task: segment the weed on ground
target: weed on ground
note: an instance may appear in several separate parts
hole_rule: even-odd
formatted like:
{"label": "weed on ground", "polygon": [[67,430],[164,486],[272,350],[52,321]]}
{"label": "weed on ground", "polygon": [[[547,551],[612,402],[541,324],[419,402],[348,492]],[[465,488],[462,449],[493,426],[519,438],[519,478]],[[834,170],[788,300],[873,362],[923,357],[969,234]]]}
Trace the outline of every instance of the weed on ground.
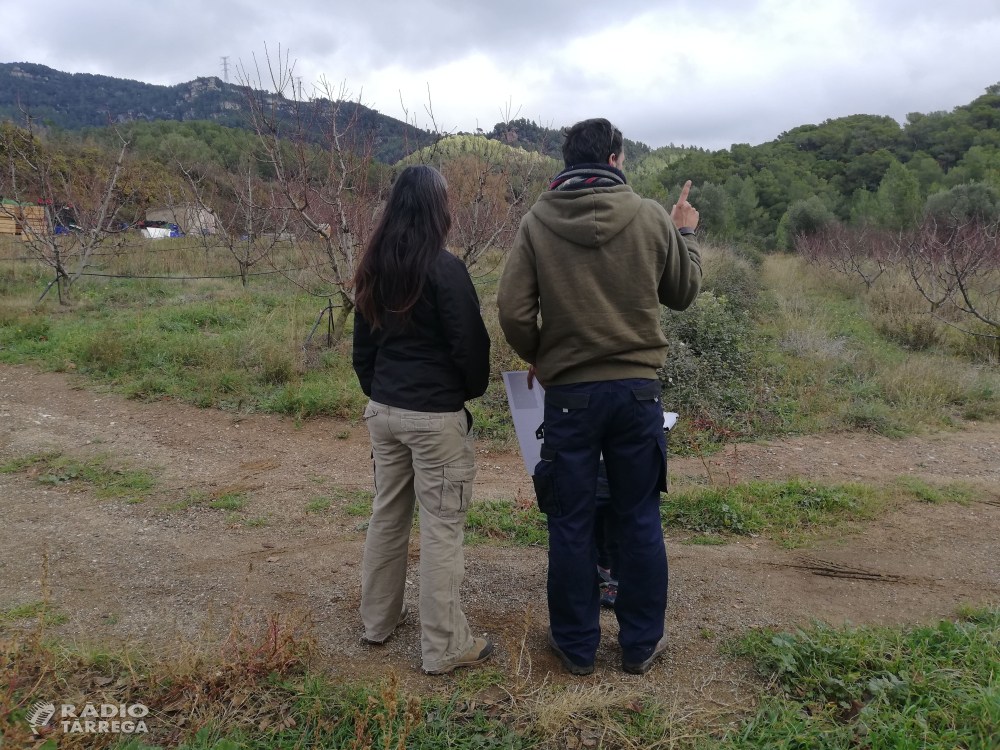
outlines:
{"label": "weed on ground", "polygon": [[969,610],[961,620],[908,628],[870,627],[831,628],[820,624],[792,632],[756,631],[729,647],[730,654],[753,658],[764,679],[776,684],[779,690],[765,698],[757,712],[719,744],[725,748],[906,748],[995,750],[1000,732],[1000,609]]}
{"label": "weed on ground", "polygon": [[534,502],[517,502],[509,500],[475,502],[471,505],[466,516],[466,543],[472,544],[489,542],[521,546],[540,545],[547,545],[548,537],[546,518],[538,509]]}
{"label": "weed on ground", "polygon": [[37,483],[71,490],[92,487],[99,498],[126,498],[128,502],[139,502],[151,495],[156,485],[155,476],[146,470],[115,466],[107,455],[101,455],[82,460],[65,457],[57,453],[36,455],[0,464],[0,473],[25,473]]}
{"label": "weed on ground", "polygon": [[[912,477],[902,477],[895,483],[881,488],[858,484],[825,485],[800,479],[784,481],[764,481],[675,492],[662,496],[661,515],[665,528],[677,527],[710,535],[768,535],[786,547],[800,546],[816,536],[837,527],[871,519],[907,501],[918,500],[926,502],[968,502],[982,493],[974,487],[958,484],[935,487]],[[697,536],[687,541],[692,544],[724,544],[725,537]]]}

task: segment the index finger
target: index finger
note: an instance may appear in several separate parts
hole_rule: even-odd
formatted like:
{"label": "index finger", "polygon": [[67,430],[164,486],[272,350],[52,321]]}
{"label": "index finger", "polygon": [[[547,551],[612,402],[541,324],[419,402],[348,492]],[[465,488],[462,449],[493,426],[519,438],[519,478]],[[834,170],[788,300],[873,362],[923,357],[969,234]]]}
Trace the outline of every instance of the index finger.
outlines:
{"label": "index finger", "polygon": [[687,199],[692,184],[692,180],[688,180],[683,187],[680,196],[678,200],[678,204],[684,203]]}

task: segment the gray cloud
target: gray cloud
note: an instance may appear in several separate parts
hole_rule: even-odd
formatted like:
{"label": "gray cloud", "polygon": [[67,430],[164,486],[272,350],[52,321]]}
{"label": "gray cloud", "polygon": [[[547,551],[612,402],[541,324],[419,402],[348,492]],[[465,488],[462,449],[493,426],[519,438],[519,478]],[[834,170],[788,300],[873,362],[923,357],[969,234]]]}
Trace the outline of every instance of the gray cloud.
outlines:
{"label": "gray cloud", "polygon": [[164,0],[155,4],[109,0],[96,5],[53,0],[46,7],[72,35],[30,34],[37,20],[28,5],[5,7],[7,61],[25,60],[75,72],[91,72],[172,84],[219,72],[219,55],[227,54],[249,66],[265,47],[290,49],[307,81],[324,72],[372,92],[374,103],[389,114],[399,115],[396,88],[414,102],[422,98],[424,81],[431,81],[437,109],[448,124],[466,129],[496,121],[496,105],[515,95],[524,115],[559,125],[599,113],[613,118],[632,136],[656,145],[674,141],[716,147],[767,140],[796,125],[859,112],[904,116],[907,111],[945,109],[967,102],[1000,77],[1000,9],[995,0],[959,0],[946,4],[924,0],[761,0],[647,1],[545,0],[471,3],[467,0],[385,0],[366,3],[310,0],[277,4],[254,0]]}

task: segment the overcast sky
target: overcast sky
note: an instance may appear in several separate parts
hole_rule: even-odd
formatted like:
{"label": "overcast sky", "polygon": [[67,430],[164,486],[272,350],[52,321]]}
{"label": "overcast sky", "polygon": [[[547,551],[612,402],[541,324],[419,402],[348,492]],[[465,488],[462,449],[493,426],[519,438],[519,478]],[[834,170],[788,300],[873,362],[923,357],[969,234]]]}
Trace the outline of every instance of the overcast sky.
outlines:
{"label": "overcast sky", "polygon": [[346,79],[352,91],[385,114],[401,117],[403,101],[426,124],[423,108],[429,83],[439,126],[449,129],[492,128],[507,101],[523,116],[557,127],[592,115],[609,117],[630,137],[654,145],[691,143],[713,148],[770,140],[790,127],[856,113],[886,114],[902,120],[907,112],[948,109],[971,100],[1000,79],[1000,0],[614,0],[360,0],[156,0],[99,0],[95,3],[50,0],[44,5],[42,33],[36,4],[0,0],[5,25],[0,62],[29,61],[71,72],[92,72],[168,85],[220,73],[221,54],[248,65],[268,47],[289,49],[307,88],[321,77]]}

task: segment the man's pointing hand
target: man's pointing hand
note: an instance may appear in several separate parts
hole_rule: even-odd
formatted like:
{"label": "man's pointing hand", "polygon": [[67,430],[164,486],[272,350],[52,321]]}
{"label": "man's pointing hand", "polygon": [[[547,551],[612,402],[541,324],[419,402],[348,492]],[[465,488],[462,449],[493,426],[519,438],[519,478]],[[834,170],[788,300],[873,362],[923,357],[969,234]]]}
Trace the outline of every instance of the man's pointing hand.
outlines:
{"label": "man's pointing hand", "polygon": [[690,190],[692,184],[690,180],[685,183],[677,202],[673,207],[671,213],[671,217],[678,229],[685,227],[695,230],[697,227],[699,219],[699,213],[687,200]]}

